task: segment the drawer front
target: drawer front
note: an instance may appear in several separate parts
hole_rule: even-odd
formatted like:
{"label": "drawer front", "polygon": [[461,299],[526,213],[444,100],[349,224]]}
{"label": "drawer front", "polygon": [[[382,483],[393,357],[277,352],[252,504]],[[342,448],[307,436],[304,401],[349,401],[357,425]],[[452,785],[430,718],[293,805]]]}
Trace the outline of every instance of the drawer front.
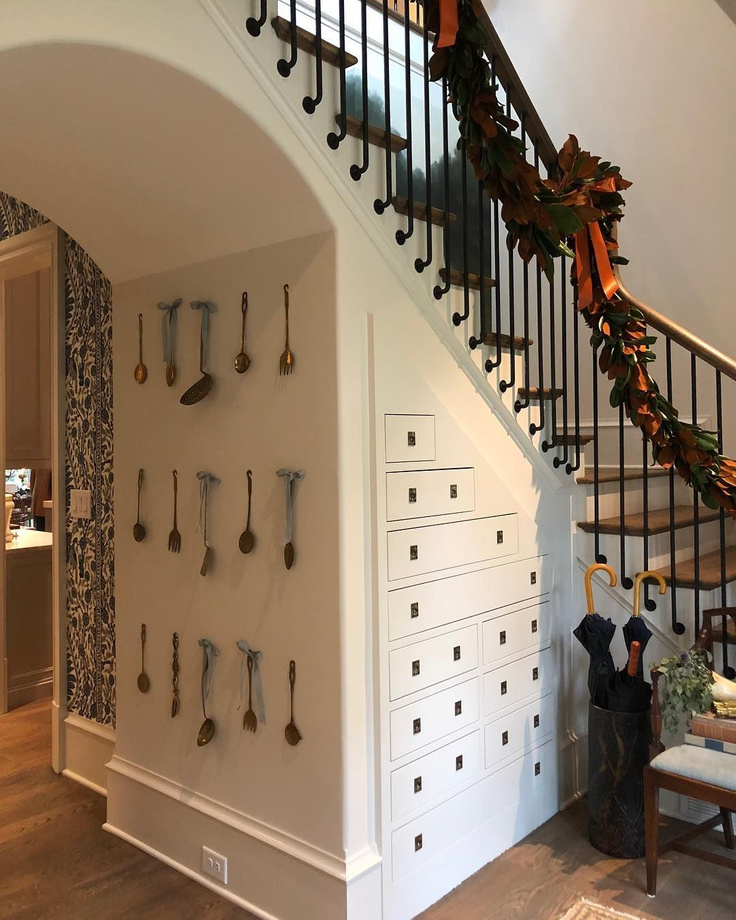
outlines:
{"label": "drawer front", "polygon": [[528,599],[537,597],[551,590],[552,568],[548,555],[511,563],[391,591],[388,596],[389,639],[394,640]]}
{"label": "drawer front", "polygon": [[391,808],[392,820],[396,821],[427,803],[451,792],[455,788],[478,774],[481,768],[480,743],[480,732],[476,731],[410,764],[391,773]]}
{"label": "drawer front", "polygon": [[386,462],[434,461],[436,455],[435,446],[435,417],[431,415],[402,415],[386,414],[385,419],[385,444]]}
{"label": "drawer front", "polygon": [[517,514],[509,514],[454,523],[421,527],[388,532],[388,580],[400,579],[514,554],[518,551]]}
{"label": "drawer front", "polygon": [[475,678],[391,712],[390,717],[390,736],[391,760],[395,760],[445,736],[473,724],[479,717],[479,680]]}
{"label": "drawer front", "polygon": [[540,695],[550,686],[552,677],[552,658],[548,649],[525,657],[484,674],[483,681],[484,702],[483,707],[484,715],[490,715],[520,703],[529,698]]}
{"label": "drawer front", "polygon": [[556,788],[554,744],[547,743],[492,775],[462,791],[452,798],[393,832],[392,837],[392,871],[395,880],[413,871],[517,802],[521,812],[528,814],[536,812],[547,815],[554,811]]}
{"label": "drawer front", "polygon": [[527,705],[520,709],[486,725],[484,730],[485,754],[485,767],[490,768],[499,762],[518,754],[549,737],[554,731],[554,703],[552,693]]}
{"label": "drawer front", "polygon": [[474,669],[478,666],[478,628],[474,625],[391,651],[389,657],[390,700],[394,700]]}
{"label": "drawer front", "polygon": [[508,657],[537,651],[549,645],[551,627],[550,606],[549,602],[544,602],[486,621],[482,624],[483,663],[487,665]]}
{"label": "drawer front", "polygon": [[394,521],[447,514],[472,512],[475,506],[474,485],[474,470],[469,468],[386,473],[387,491],[387,521]]}

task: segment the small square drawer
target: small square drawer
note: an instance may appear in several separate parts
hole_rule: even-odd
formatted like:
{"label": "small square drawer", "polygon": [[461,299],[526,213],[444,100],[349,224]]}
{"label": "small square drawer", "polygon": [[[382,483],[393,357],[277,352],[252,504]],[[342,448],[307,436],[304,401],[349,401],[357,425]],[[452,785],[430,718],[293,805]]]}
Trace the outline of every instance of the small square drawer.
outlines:
{"label": "small square drawer", "polygon": [[393,710],[390,715],[390,738],[391,760],[395,760],[421,748],[445,736],[475,723],[479,717],[479,683],[476,677],[448,689],[424,698],[401,708]]}
{"label": "small square drawer", "polygon": [[385,458],[387,463],[397,462],[426,461],[433,461],[436,455],[435,444],[435,417],[431,415],[410,415],[388,414],[385,417]]}
{"label": "small square drawer", "polygon": [[474,470],[470,468],[386,473],[387,491],[387,521],[393,521],[458,513],[474,511]]}
{"label": "small square drawer", "polygon": [[509,657],[539,650],[549,645],[550,639],[551,619],[549,614],[550,606],[547,601],[486,621],[482,624],[483,650],[483,664],[488,665]]}
{"label": "small square drawer", "polygon": [[499,762],[518,754],[551,735],[554,730],[554,702],[551,693],[486,725],[484,729],[485,753],[485,767],[490,768]]}
{"label": "small square drawer", "polygon": [[476,668],[478,664],[478,628],[474,625],[394,650],[389,653],[389,673],[390,699],[394,700]]}
{"label": "small square drawer", "polygon": [[532,697],[541,696],[551,683],[553,664],[549,649],[519,659],[483,674],[483,715],[490,715],[507,709]]}
{"label": "small square drawer", "polygon": [[479,773],[481,768],[480,745],[480,732],[476,731],[391,773],[391,820],[396,821],[427,803],[444,796]]}

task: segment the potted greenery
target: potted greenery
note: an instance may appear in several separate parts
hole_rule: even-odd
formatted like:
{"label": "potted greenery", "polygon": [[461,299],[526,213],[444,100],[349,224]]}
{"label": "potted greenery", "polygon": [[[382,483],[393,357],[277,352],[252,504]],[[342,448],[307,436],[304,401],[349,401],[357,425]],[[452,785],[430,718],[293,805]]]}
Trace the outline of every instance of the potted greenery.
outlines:
{"label": "potted greenery", "polygon": [[703,713],[709,710],[712,702],[713,674],[708,665],[712,657],[710,653],[701,649],[693,649],[664,659],[653,668],[665,678],[660,683],[659,699],[664,729],[673,734],[678,731],[681,717],[685,716],[689,725],[692,713]]}

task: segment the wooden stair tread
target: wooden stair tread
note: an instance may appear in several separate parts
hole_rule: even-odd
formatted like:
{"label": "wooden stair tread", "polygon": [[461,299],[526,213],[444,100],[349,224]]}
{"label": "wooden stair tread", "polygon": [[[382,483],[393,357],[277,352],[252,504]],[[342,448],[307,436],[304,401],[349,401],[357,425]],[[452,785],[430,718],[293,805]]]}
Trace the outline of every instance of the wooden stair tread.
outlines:
{"label": "wooden stair tread", "polygon": [[[427,207],[425,203],[414,201],[412,203],[412,210],[414,218],[421,221],[427,221]],[[397,213],[404,215],[409,215],[408,199],[405,197],[398,196],[393,198],[392,204]],[[443,209],[432,207],[430,217],[432,224],[437,226],[444,227],[446,222],[445,219],[446,215]],[[449,215],[449,222],[455,222],[458,218],[452,211]]]}
{"label": "wooden stair tread", "polygon": [[[727,619],[726,642],[729,644],[736,644],[736,623],[730,616]],[[716,618],[713,622],[712,627],[712,634],[714,642],[721,643],[723,640],[723,631],[720,619]]]}
{"label": "wooden stair tread", "polygon": [[[449,282],[451,286],[460,287],[465,288],[465,273],[458,269],[450,269]],[[468,273],[468,288],[475,290],[480,290],[480,275],[475,273]],[[483,281],[484,287],[491,288],[495,286],[495,280],[489,277],[484,276]],[[441,268],[438,272],[443,283],[447,283],[447,272],[446,268]]]}
{"label": "wooden stair tread", "polygon": [[[368,140],[370,144],[386,149],[387,143],[385,130],[375,125],[368,124]],[[363,135],[363,124],[362,120],[351,116],[346,116],[346,129],[348,135],[361,139]],[[392,133],[390,136],[390,143],[392,152],[397,153],[405,149],[407,145],[407,140],[400,136]],[[342,122],[339,115],[335,119],[338,125]]]}
{"label": "wooden stair tread", "polygon": [[520,387],[518,391],[518,398],[523,401],[528,399],[539,401],[549,401],[560,398],[563,394],[563,390],[558,388],[553,389],[548,387],[541,389],[538,387],[530,387],[528,390],[524,387]]}
{"label": "wooden stair tread", "polygon": [[[649,536],[668,532],[672,526],[675,530],[694,525],[695,516],[691,505],[680,505],[673,508],[673,523],[671,524],[670,508],[650,510],[648,514],[648,531]],[[643,537],[645,533],[644,522],[644,516],[642,512],[638,513],[625,515],[623,531],[625,535]],[[619,516],[599,520],[599,533],[606,534],[621,534],[621,520]],[[700,508],[698,519],[701,524],[718,520],[720,516],[719,511],[705,508]],[[587,533],[592,533],[596,530],[594,521],[578,522],[578,528]]]}
{"label": "wooden stair tread", "polygon": [[577,445],[584,446],[593,441],[594,435],[590,433],[581,432],[576,435],[575,431],[569,431],[566,433],[562,431],[557,431],[555,442],[561,446]]}
{"label": "wooden stair tread", "polygon": [[[297,25],[297,49],[316,56],[317,50],[317,36]],[[323,63],[334,66],[340,66],[340,49],[333,44],[322,39],[321,46]],[[278,16],[270,22],[278,38],[285,42],[291,42],[291,26],[289,20]],[[358,63],[358,58],[345,51],[345,68],[351,67]]]}
{"label": "wooden stair tread", "polygon": [[482,341],[483,345],[494,347],[500,346],[502,348],[517,351],[523,351],[528,347],[533,345],[533,340],[524,338],[519,336],[513,336],[513,342],[509,335],[490,332],[485,335]]}
{"label": "wooden stair tread", "polygon": [[[721,586],[721,552],[718,550],[701,556],[700,557],[698,585],[701,590],[713,590]],[[694,589],[696,585],[695,578],[695,557],[675,563],[675,583],[677,587]],[[726,583],[736,581],[736,547],[727,547],[725,556],[726,570]],[[669,564],[656,571],[664,577],[667,584],[671,585],[671,568]]]}
{"label": "wooden stair tread", "polygon": [[[599,483],[614,483],[620,481],[620,471],[616,469],[599,470],[598,479]],[[624,481],[628,481],[643,480],[644,476],[643,471],[638,469],[624,470]],[[658,467],[647,470],[647,478],[662,478],[669,475],[668,471]],[[592,471],[576,479],[577,484],[594,484],[594,476]],[[592,434],[590,438],[592,441]]]}

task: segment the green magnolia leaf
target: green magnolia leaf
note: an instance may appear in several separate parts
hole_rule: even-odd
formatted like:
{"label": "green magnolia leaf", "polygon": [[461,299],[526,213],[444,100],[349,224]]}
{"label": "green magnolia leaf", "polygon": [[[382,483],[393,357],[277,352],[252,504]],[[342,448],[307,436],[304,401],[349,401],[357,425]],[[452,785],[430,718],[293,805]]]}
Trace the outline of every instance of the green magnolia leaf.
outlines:
{"label": "green magnolia leaf", "polygon": [[566,236],[571,236],[583,228],[583,224],[572,209],[563,205],[555,204],[551,204],[547,206],[551,217],[555,225],[562,234]]}

